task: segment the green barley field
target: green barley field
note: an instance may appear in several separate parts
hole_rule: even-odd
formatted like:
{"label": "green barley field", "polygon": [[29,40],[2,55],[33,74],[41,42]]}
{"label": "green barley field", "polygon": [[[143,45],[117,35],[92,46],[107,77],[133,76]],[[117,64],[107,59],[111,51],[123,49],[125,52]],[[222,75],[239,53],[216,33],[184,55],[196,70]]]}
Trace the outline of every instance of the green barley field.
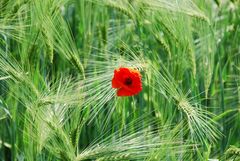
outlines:
{"label": "green barley field", "polygon": [[235,0],[0,0],[0,161],[240,161],[240,0]]}

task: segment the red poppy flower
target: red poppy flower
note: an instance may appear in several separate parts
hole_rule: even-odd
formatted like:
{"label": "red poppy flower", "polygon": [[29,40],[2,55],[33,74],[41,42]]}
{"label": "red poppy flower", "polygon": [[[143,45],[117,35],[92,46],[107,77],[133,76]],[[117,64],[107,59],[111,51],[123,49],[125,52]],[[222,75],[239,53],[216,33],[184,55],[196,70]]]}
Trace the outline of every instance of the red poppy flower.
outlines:
{"label": "red poppy flower", "polygon": [[112,88],[116,88],[117,90],[117,96],[130,96],[138,94],[142,89],[141,75],[139,71],[134,69],[126,68],[121,67],[121,68],[114,70],[114,75],[112,81]]}

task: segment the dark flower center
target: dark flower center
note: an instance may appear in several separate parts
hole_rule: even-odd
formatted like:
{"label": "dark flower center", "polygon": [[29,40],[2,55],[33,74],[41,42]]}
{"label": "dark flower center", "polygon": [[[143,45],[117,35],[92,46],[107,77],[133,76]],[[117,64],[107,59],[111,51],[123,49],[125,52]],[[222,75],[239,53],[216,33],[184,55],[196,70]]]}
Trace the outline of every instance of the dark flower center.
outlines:
{"label": "dark flower center", "polygon": [[128,77],[129,78],[126,78],[124,83],[126,84],[124,85],[131,85],[132,83],[132,79]]}

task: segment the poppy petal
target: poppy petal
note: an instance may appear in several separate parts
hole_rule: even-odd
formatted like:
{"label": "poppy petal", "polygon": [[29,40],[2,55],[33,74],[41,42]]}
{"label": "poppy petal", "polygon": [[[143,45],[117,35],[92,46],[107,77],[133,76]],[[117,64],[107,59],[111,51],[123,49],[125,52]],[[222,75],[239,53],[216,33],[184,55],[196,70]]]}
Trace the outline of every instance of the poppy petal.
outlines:
{"label": "poppy petal", "polygon": [[121,86],[120,82],[114,77],[112,80],[112,88],[120,88]]}
{"label": "poppy petal", "polygon": [[130,96],[134,94],[128,90],[124,89],[125,88],[121,88],[117,90],[117,96]]}

